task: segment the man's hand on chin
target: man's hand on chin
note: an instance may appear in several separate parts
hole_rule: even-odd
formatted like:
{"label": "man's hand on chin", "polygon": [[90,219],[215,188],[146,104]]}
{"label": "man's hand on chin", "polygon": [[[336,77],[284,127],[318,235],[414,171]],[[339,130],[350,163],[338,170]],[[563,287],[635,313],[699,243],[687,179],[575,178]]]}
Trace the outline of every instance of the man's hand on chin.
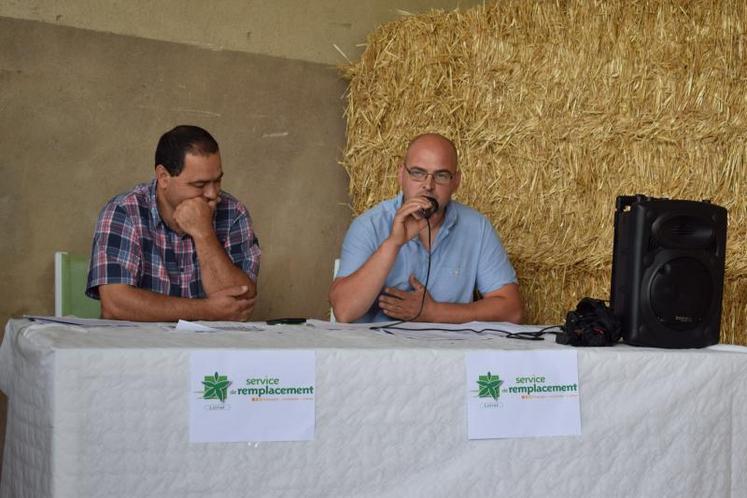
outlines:
{"label": "man's hand on chin", "polygon": [[194,238],[207,235],[213,232],[213,215],[218,201],[208,201],[201,197],[196,197],[181,202],[174,211],[173,217],[180,230]]}

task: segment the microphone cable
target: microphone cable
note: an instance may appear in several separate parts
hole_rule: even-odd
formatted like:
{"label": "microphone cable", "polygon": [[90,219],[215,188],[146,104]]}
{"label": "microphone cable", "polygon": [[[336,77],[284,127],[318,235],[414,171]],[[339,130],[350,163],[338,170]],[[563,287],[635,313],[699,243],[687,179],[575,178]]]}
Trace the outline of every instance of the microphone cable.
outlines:
{"label": "microphone cable", "polygon": [[[470,328],[436,328],[430,327],[422,330],[433,331],[454,332],[472,332],[478,335],[481,335],[487,332],[501,333],[504,337],[512,339],[518,339],[534,341],[540,341],[544,340],[543,335],[548,334],[558,335],[562,334],[562,325],[551,325],[532,331],[527,331],[513,332],[505,329],[487,328],[479,330]],[[372,327],[372,329],[381,330],[390,334],[395,335],[386,329],[408,331],[418,331],[422,329],[417,328],[399,327],[404,321],[400,321],[387,326]]]}
{"label": "microphone cable", "polygon": [[423,312],[425,298],[428,290],[428,286],[431,269],[431,253],[432,249],[431,232],[430,217],[426,218],[428,233],[428,239],[429,243],[427,253],[427,269],[426,278],[423,287],[423,293],[418,312],[413,318],[397,321],[387,326],[373,326],[369,328],[372,330],[383,330],[387,333],[386,328],[392,328],[407,322],[411,322],[417,320]]}

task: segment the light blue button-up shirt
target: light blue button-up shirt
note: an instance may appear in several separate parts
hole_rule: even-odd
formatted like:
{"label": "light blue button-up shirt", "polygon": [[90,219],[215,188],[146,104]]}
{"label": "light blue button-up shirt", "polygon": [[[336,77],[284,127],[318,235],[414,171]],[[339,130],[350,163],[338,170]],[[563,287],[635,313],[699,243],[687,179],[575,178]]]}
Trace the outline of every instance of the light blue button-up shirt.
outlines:
{"label": "light blue button-up shirt", "polygon": [[[431,268],[428,290],[435,302],[466,303],[472,302],[475,288],[483,295],[517,281],[515,272],[496,232],[485,216],[464,205],[452,201],[447,205],[444,221],[438,232],[431,255]],[[350,275],[363,265],[389,235],[395,214],[404,201],[401,192],[397,197],[384,201],[361,215],[352,222],[343,242],[338,277]],[[408,281],[411,273],[425,285],[428,262],[428,252],[419,239],[415,237],[401,247],[394,264],[386,279],[385,286],[409,291],[413,290]],[[383,313],[376,302],[357,322],[368,322],[392,320]]]}

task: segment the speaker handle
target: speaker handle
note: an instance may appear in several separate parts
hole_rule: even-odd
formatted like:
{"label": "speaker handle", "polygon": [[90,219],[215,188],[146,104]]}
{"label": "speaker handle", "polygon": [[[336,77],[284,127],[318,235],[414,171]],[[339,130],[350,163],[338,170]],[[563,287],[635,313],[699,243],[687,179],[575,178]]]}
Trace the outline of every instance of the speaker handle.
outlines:
{"label": "speaker handle", "polygon": [[609,301],[610,305],[610,309],[615,309],[615,299],[616,267],[616,258],[614,257],[619,241],[620,226],[622,223],[622,219],[626,212],[630,211],[630,207],[633,203],[638,202],[644,197],[640,193],[633,196],[617,196],[616,201],[614,219],[613,248],[613,253],[610,284],[611,284]]}

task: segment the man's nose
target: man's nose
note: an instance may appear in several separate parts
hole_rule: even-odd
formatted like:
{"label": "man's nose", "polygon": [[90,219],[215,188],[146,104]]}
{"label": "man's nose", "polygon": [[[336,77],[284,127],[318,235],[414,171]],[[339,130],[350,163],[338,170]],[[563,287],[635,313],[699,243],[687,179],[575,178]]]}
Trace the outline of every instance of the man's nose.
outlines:
{"label": "man's nose", "polygon": [[429,191],[433,190],[435,183],[434,177],[432,174],[428,174],[423,182],[423,188]]}
{"label": "man's nose", "polygon": [[218,198],[220,190],[217,184],[213,183],[209,183],[211,184],[206,185],[204,189],[203,193],[206,198],[210,200],[215,200]]}

